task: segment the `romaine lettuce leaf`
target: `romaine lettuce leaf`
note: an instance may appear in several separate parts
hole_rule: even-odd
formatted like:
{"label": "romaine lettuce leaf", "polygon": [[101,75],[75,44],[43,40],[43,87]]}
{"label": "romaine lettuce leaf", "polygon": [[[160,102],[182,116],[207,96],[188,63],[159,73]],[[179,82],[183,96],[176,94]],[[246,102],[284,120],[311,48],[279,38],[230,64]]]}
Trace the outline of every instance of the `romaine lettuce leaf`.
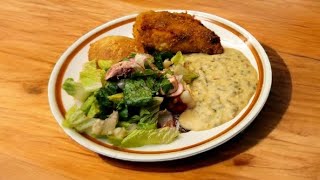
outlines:
{"label": "romaine lettuce leaf", "polygon": [[63,121],[63,125],[64,127],[73,128],[77,130],[79,132],[83,132],[87,130],[92,126],[96,119],[86,116],[84,112],[76,105],[72,106],[67,112],[65,116],[65,120]]}
{"label": "romaine lettuce leaf", "polygon": [[110,96],[117,93],[118,87],[116,82],[107,82],[105,86],[99,89],[95,94],[98,104],[100,108],[100,112],[98,116],[100,119],[104,119],[107,118],[108,115],[112,113],[113,108],[114,104],[113,102],[109,100],[108,96]]}
{"label": "romaine lettuce leaf", "polygon": [[129,118],[129,113],[128,106],[126,105],[124,100],[123,99],[118,103],[117,104],[116,108],[119,113],[119,116],[120,120],[127,120],[128,116]]}
{"label": "romaine lettuce leaf", "polygon": [[131,116],[128,122],[132,123],[136,123],[139,122],[140,118],[140,116],[138,115],[134,115],[132,116]]}
{"label": "romaine lettuce leaf", "polygon": [[138,128],[141,129],[156,129],[157,127],[157,122],[159,114],[160,106],[161,102],[162,104],[163,98],[161,97],[154,97],[152,100],[152,101],[149,106],[143,107],[141,108],[139,118]]}
{"label": "romaine lettuce leaf", "polygon": [[87,117],[92,118],[96,116],[96,115],[100,113],[100,109],[99,105],[97,101],[94,101],[91,105],[89,110],[87,114]]}
{"label": "romaine lettuce leaf", "polygon": [[176,75],[180,75],[184,76],[182,78],[185,82],[189,84],[195,79],[199,77],[200,76],[196,73],[186,68],[180,64],[179,64],[174,67],[174,74]]}
{"label": "romaine lettuce leaf", "polygon": [[116,103],[120,103],[123,99],[124,96],[123,93],[119,93],[115,94],[108,96],[108,99],[113,102]]}
{"label": "romaine lettuce leaf", "polygon": [[82,104],[81,109],[86,115],[90,109],[92,104],[96,101],[96,97],[93,95],[91,95],[91,96],[87,98],[85,102]]}
{"label": "romaine lettuce leaf", "polygon": [[164,60],[169,59],[173,57],[173,53],[166,51],[164,52],[157,52],[153,53],[154,60],[154,64],[156,65],[159,70],[163,70],[164,66],[163,68],[163,64]]}
{"label": "romaine lettuce leaf", "polygon": [[138,71],[134,72],[131,74],[131,78],[147,77],[154,77],[154,78],[158,76],[160,73],[161,72],[154,70],[150,69],[146,69],[143,71]]}
{"label": "romaine lettuce leaf", "polygon": [[71,96],[72,96],[76,99],[83,102],[84,101],[88,98],[87,97],[92,93],[90,92],[85,90],[82,84],[77,82],[75,82],[73,78],[67,78],[63,84],[62,88]]}
{"label": "romaine lettuce leaf", "polygon": [[196,73],[188,70],[189,71],[186,71],[183,75],[183,80],[187,83],[189,84],[194,80],[200,76]]}
{"label": "romaine lettuce leaf", "polygon": [[183,65],[185,61],[185,60],[181,52],[182,51],[178,51],[175,56],[172,57],[171,60],[174,65],[182,64]]}
{"label": "romaine lettuce leaf", "polygon": [[113,111],[113,112],[109,117],[104,120],[100,120],[100,119],[95,122],[92,126],[92,132],[91,130],[92,135],[97,136],[95,137],[104,136],[112,135],[113,134],[113,130],[115,129],[119,119],[118,113],[117,111]]}
{"label": "romaine lettuce leaf", "polygon": [[165,94],[167,94],[173,87],[172,83],[167,79],[169,78],[164,77],[161,81],[160,86],[162,90],[164,93]]}
{"label": "romaine lettuce leaf", "polygon": [[80,124],[78,124],[78,125],[74,127],[78,132],[85,132],[90,133],[91,131],[92,125],[99,119],[92,118],[90,118]]}
{"label": "romaine lettuce leaf", "polygon": [[104,75],[104,71],[100,69],[97,69],[96,66],[95,61],[90,61],[86,63],[85,63],[83,67],[83,69],[80,73],[80,82],[75,82],[73,78],[67,78],[63,84],[63,88],[68,94],[72,96],[76,99],[81,101],[82,102],[86,100],[92,93],[102,87],[102,78]]}
{"label": "romaine lettuce leaf", "polygon": [[128,106],[132,106],[139,107],[147,105],[152,99],[152,90],[149,88],[147,86],[144,80],[140,79],[138,80],[126,79],[125,81],[125,85],[123,90],[124,94],[124,98],[125,102]]}
{"label": "romaine lettuce leaf", "polygon": [[71,124],[69,122],[71,118],[72,115],[78,110],[78,106],[76,105],[73,106],[67,111],[65,115],[65,119],[63,120],[62,125],[65,127],[72,128]]}
{"label": "romaine lettuce leaf", "polygon": [[75,105],[69,109],[65,116],[65,121],[66,121],[65,125],[68,125],[68,127],[72,128],[79,124],[88,119],[85,115],[85,113],[78,107],[76,106],[78,105]]}
{"label": "romaine lettuce leaf", "polygon": [[106,71],[112,66],[113,62],[112,60],[98,60],[97,63],[99,68],[105,70]]}
{"label": "romaine lettuce leaf", "polygon": [[120,145],[120,146],[125,147],[137,147],[152,144],[166,144],[170,143],[178,137],[179,133],[179,131],[175,128],[163,127],[165,128],[147,130],[139,129],[137,129],[131,132],[128,136],[123,139]]}
{"label": "romaine lettuce leaf", "polygon": [[96,67],[96,62],[94,61],[90,61],[86,63],[85,63],[83,67],[83,69],[80,73],[80,81],[86,91],[91,92],[93,92],[102,87],[102,79],[104,74],[104,70],[98,69]]}
{"label": "romaine lettuce leaf", "polygon": [[138,125],[138,129],[143,129],[148,130],[153,129],[157,129],[157,122],[152,122],[140,123],[139,121]]}
{"label": "romaine lettuce leaf", "polygon": [[153,96],[154,96],[159,92],[160,88],[160,83],[158,79],[153,77],[147,77],[145,80],[147,87],[149,87],[152,91]]}
{"label": "romaine lettuce leaf", "polygon": [[91,95],[82,105],[80,109],[90,118],[93,118],[95,115],[100,113],[100,110],[99,105],[95,96],[96,95]]}

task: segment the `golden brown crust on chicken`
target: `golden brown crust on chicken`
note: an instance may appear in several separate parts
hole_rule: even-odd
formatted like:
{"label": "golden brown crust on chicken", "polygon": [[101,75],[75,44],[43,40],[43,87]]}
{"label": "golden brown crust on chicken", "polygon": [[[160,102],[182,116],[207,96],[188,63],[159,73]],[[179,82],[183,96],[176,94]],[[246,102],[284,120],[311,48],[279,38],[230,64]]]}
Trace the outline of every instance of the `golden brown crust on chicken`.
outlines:
{"label": "golden brown crust on chicken", "polygon": [[136,40],[142,43],[146,50],[151,51],[149,50],[168,51],[174,52],[182,51],[182,53],[199,53],[216,54],[223,53],[223,48],[220,43],[220,38],[212,31],[207,28],[198,20],[194,19],[194,17],[186,13],[179,13],[159,12],[150,11],[139,14],[136,19],[133,30],[133,34]]}
{"label": "golden brown crust on chicken", "polygon": [[111,60],[115,63],[120,61],[134,52],[139,53],[143,53],[144,51],[143,46],[135,41],[134,39],[128,37],[122,36],[108,36],[95,42],[90,45],[89,54],[89,60]]}

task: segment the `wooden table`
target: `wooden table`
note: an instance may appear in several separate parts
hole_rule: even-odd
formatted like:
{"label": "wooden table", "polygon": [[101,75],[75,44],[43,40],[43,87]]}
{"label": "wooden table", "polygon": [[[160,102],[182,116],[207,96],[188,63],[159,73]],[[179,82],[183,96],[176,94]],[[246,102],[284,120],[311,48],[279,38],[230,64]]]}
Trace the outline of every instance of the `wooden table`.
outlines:
{"label": "wooden table", "polygon": [[[194,1],[190,0],[180,1],[159,0],[155,1],[131,1],[127,0],[113,1],[88,0],[84,1],[68,0],[3,0],[0,4],[0,87],[0,179],[197,179],[320,179],[320,173],[320,1],[314,0],[260,1],[256,0],[244,1],[229,0],[209,1]],[[171,162],[155,163],[140,163],[126,162],[101,156],[86,149],[69,138],[57,124],[50,111],[47,98],[47,85],[50,74],[59,56],[79,37],[97,26],[115,18],[150,9],[190,9],[212,13],[230,20],[242,26],[254,35],[263,45],[271,61],[274,79],[270,96],[263,110],[252,124],[241,134],[232,140],[213,150],[190,158]]]}

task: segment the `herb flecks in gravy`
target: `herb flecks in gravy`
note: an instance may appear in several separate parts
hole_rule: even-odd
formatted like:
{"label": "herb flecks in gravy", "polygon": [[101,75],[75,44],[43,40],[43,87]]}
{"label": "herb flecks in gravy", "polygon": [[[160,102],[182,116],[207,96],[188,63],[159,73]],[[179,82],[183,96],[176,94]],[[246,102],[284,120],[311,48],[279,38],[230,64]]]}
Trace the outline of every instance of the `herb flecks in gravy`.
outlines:
{"label": "herb flecks in gravy", "polygon": [[196,102],[196,107],[189,109],[182,113],[179,119],[180,123],[184,128],[192,130],[207,130],[222,124],[234,118],[247,104],[256,90],[257,80],[257,73],[247,58],[239,51],[234,49],[226,48],[224,53],[218,55],[196,54],[185,55],[186,62],[188,63],[189,69],[199,74],[199,78],[194,81],[190,86],[193,97]]}

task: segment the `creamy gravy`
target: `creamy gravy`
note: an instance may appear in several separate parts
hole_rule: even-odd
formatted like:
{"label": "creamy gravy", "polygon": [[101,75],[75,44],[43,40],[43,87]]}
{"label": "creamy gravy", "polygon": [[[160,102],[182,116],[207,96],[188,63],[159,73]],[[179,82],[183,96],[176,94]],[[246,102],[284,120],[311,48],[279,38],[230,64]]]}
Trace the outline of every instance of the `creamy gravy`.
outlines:
{"label": "creamy gravy", "polygon": [[256,90],[257,80],[257,73],[249,61],[240,51],[234,49],[226,48],[223,54],[216,55],[196,54],[185,55],[185,59],[189,69],[199,74],[199,77],[193,81],[190,87],[193,97],[196,102],[196,107],[189,109],[182,113],[179,119],[180,123],[184,128],[192,130],[206,130],[222,124],[232,119],[245,107]]}

